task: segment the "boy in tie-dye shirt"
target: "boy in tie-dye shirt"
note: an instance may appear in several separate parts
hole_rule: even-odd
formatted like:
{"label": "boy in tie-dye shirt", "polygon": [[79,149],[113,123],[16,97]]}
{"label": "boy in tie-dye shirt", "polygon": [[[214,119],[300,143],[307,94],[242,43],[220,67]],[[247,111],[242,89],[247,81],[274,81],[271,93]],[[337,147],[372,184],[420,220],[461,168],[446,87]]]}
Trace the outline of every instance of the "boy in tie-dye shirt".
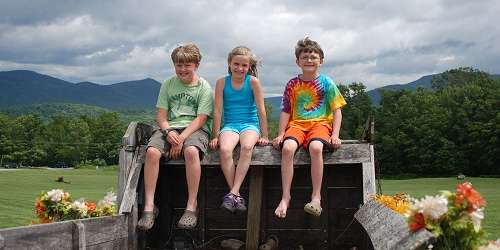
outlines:
{"label": "boy in tie-dye shirt", "polygon": [[273,141],[273,146],[282,150],[281,170],[282,174],[282,198],[274,214],[279,218],[285,218],[291,197],[290,190],[293,177],[293,159],[295,151],[301,146],[309,150],[311,158],[311,176],[313,188],[311,196],[311,201],[304,206],[304,211],[315,216],[321,216],[321,189],[323,173],[323,147],[339,148],[341,143],[339,136],[342,116],[341,109],[346,103],[340,92],[331,78],[319,73],[319,67],[323,64],[324,54],[318,43],[306,37],[298,42],[295,50],[296,62],[303,73],[291,79],[286,85],[282,101],[282,111],[280,116],[278,136]]}

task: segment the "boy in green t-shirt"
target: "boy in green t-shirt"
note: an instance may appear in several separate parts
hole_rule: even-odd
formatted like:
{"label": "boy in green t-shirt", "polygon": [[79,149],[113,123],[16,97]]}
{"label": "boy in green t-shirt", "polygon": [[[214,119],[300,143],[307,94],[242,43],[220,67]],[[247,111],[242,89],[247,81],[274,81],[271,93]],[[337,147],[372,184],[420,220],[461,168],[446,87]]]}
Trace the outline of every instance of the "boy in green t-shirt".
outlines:
{"label": "boy in green t-shirt", "polygon": [[198,76],[196,72],[202,57],[197,46],[193,44],[186,44],[178,47],[172,52],[171,57],[174,64],[176,75],[167,80],[162,84],[157,101],[157,112],[156,119],[159,129],[154,132],[149,141],[146,156],[144,170],[145,203],[144,210],[138,224],[138,229],[147,230],[153,226],[157,211],[154,205],[154,195],[158,176],[160,159],[162,155],[167,159],[176,159],[182,154],[184,155],[188,190],[188,198],[185,211],[178,223],[178,227],[184,229],[190,229],[195,227],[197,223],[197,197],[201,172],[200,160],[207,151],[210,128],[210,117],[213,111],[213,94],[209,83],[204,79]]}

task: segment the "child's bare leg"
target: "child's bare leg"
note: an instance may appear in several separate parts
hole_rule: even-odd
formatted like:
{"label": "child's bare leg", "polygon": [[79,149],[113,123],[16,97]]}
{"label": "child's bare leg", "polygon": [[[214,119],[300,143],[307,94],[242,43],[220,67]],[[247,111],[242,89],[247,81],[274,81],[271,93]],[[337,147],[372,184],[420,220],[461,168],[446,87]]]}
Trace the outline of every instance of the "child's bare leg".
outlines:
{"label": "child's bare leg", "polygon": [[234,182],[230,192],[239,196],[239,191],[242,183],[248,171],[251,160],[254,145],[255,145],[259,138],[259,134],[253,130],[247,130],[240,134],[240,153],[239,157],[238,164],[234,178]]}
{"label": "child's bare leg", "polygon": [[312,141],[309,145],[309,150],[311,158],[311,177],[313,190],[311,196],[311,201],[319,202],[320,204],[321,198],[321,190],[323,174],[323,157],[322,153],[323,147],[323,142],[315,140],[317,141]]}
{"label": "child's bare leg", "polygon": [[144,178],[145,198],[145,202],[144,211],[153,211],[154,205],[154,197],[156,186],[159,170],[159,163],[161,156],[161,152],[157,149],[153,147],[150,147],[147,149],[144,170]]}
{"label": "child's bare leg", "polygon": [[201,173],[201,167],[198,148],[194,146],[189,146],[184,149],[185,164],[186,170],[186,177],[188,189],[188,200],[186,206],[186,210],[196,211],[197,207],[197,196],[198,192]]}
{"label": "child's bare leg", "polygon": [[293,178],[293,172],[294,174],[293,165],[293,160],[296,149],[297,150],[298,146],[297,142],[293,140],[285,140],[283,144],[282,153],[281,171],[282,177],[282,198],[278,206],[275,211],[275,215],[280,218],[285,218],[287,210],[291,197],[290,191]]}
{"label": "child's bare leg", "polygon": [[235,147],[239,141],[239,134],[231,131],[221,133],[219,138],[220,152],[220,162],[222,170],[229,188],[232,189],[234,181],[235,175],[235,170],[233,158],[233,151]]}

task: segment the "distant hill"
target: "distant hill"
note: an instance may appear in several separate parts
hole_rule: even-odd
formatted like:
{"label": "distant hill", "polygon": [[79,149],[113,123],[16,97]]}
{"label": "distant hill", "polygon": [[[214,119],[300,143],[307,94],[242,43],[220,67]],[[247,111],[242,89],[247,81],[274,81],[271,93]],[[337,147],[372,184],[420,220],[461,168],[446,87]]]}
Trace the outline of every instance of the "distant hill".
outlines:
{"label": "distant hill", "polygon": [[72,117],[88,116],[92,117],[96,117],[105,112],[115,112],[119,114],[121,120],[126,124],[132,121],[139,121],[151,124],[155,123],[155,114],[156,110],[152,108],[142,109],[133,108],[127,109],[118,109],[112,110],[95,106],[82,104],[60,103],[45,103],[41,104],[36,104],[5,107],[0,107],[0,113],[12,116],[29,115],[37,115],[44,121],[48,121],[52,118],[57,116]]}
{"label": "distant hill", "polygon": [[[406,89],[407,90],[414,90],[420,87],[421,88],[430,88],[432,87],[431,83],[434,76],[441,75],[439,74],[435,74],[431,75],[427,75],[422,77],[417,80],[404,84],[396,84],[388,85],[368,91],[367,93],[371,99],[373,104],[375,105],[379,105],[381,100],[380,90],[390,90],[394,91]],[[500,74],[493,74],[495,75],[491,75],[490,74],[491,78],[496,79],[500,78]]]}
{"label": "distant hill", "polygon": [[66,103],[85,104],[114,109],[119,108],[154,108],[161,83],[149,78],[141,80],[124,82],[108,85],[102,85],[89,82],[73,83],[56,78],[31,71],[20,70],[0,72],[0,107],[35,104],[40,103]]}
{"label": "distant hill", "polygon": [[397,84],[389,85],[371,90],[367,92],[367,93],[371,99],[373,104],[375,105],[379,105],[381,99],[380,90],[391,90],[395,91],[405,89],[410,90],[414,90],[418,88],[418,87],[425,88],[431,88],[431,82],[434,75],[427,75],[422,77],[415,81],[409,82],[411,83],[401,84]]}

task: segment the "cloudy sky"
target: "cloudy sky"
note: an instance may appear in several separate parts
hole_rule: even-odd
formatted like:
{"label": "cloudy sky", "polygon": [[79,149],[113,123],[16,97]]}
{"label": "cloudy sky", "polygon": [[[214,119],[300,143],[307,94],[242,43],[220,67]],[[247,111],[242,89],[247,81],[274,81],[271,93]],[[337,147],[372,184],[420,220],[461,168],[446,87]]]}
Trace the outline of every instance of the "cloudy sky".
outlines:
{"label": "cloudy sky", "polygon": [[490,73],[500,73],[500,0],[434,0],[395,1],[383,0],[303,1],[263,0],[243,1],[221,0],[149,0],[145,1],[117,0],[56,1],[52,0],[0,0],[0,70],[28,69],[74,82],[87,81],[104,84],[141,79],[149,77],[161,81],[173,74],[170,52],[178,43],[193,42],[199,45],[204,56],[198,73],[212,83],[226,73],[228,52],[235,46],[246,45],[261,59],[260,75],[266,96],[279,95],[288,79],[300,72],[295,64],[294,47],[297,40],[307,36],[320,42],[327,56],[321,71],[341,83],[362,82],[370,89],[389,84],[410,82],[422,76],[461,66],[471,66]]}

